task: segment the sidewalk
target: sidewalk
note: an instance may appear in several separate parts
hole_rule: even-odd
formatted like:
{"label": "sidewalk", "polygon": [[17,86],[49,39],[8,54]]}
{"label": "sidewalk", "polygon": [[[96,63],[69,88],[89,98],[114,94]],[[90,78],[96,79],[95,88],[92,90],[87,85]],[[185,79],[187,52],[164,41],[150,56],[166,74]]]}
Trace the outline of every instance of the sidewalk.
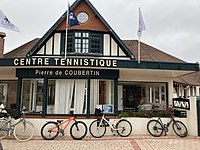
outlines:
{"label": "sidewalk", "polygon": [[196,150],[200,148],[200,138],[198,137],[192,137],[180,138],[176,136],[163,136],[159,138],[155,138],[150,136],[132,136],[125,138],[124,138],[117,136],[107,136],[109,137],[105,137],[98,139],[90,137],[86,137],[85,139],[78,141],[74,140],[70,138],[57,138],[56,140],[48,141],[44,140],[39,137],[35,137],[33,140],[26,142],[18,142],[17,140],[13,139],[3,139],[1,142],[4,150]]}

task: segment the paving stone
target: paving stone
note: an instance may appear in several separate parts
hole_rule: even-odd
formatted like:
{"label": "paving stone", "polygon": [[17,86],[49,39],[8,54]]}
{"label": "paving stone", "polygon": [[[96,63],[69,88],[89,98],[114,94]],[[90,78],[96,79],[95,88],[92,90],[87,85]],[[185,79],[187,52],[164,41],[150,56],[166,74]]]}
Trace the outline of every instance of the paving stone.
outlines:
{"label": "paving stone", "polygon": [[165,136],[158,138],[153,137],[149,136],[141,136],[137,135],[139,136],[132,136],[124,138],[123,138],[119,136],[109,136],[97,139],[92,137],[87,137],[82,140],[74,140],[68,137],[69,138],[58,138],[54,140],[50,141],[44,140],[40,137],[34,137],[34,140],[31,140],[27,142],[20,142],[14,139],[5,139],[1,140],[2,146],[3,146],[3,150],[69,150],[123,150],[196,150],[200,149],[200,138],[198,137],[192,137],[180,138],[176,136]]}

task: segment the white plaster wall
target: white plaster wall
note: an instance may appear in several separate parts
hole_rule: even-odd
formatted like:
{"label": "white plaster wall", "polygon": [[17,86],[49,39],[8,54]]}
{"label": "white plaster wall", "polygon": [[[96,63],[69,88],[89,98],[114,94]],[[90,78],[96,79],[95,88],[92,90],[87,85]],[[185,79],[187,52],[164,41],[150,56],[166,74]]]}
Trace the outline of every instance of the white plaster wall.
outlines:
{"label": "white plaster wall", "polygon": [[53,40],[52,39],[54,38],[51,37],[46,44],[46,54],[47,54],[51,55],[52,53],[52,44],[53,46],[52,42]]}
{"label": "white plaster wall", "polygon": [[6,69],[2,68],[0,71],[0,80],[16,80],[19,78],[16,78],[16,69],[15,68],[11,69]]}
{"label": "white plaster wall", "polygon": [[[110,39],[110,35],[108,34],[104,34],[104,45],[103,47],[104,51],[103,55],[106,56],[111,56],[109,55],[113,56],[117,56],[118,52],[118,46],[116,42],[115,42],[113,38]],[[121,48],[119,48],[119,56],[126,56],[124,52],[123,52]],[[111,44],[111,51],[110,49],[110,42]],[[111,55],[110,53],[111,52]]]}
{"label": "white plaster wall", "polygon": [[123,52],[121,48],[119,48],[119,56],[126,56],[124,52]]}
{"label": "white plaster wall", "polygon": [[168,99],[169,107],[171,105],[172,106],[173,92],[173,79],[169,79],[168,84]]}
{"label": "white plaster wall", "polygon": [[200,86],[196,86],[196,96],[200,96]]}
{"label": "white plaster wall", "polygon": [[[145,118],[133,117],[129,117],[127,118],[123,118],[126,119],[131,122],[132,127],[132,131],[131,135],[149,135],[148,131],[147,130],[147,123],[152,119],[157,119],[156,117],[154,118]],[[37,136],[41,136],[40,133],[40,131],[43,125],[48,121],[55,121],[58,119],[26,119],[28,120],[34,124],[35,134],[33,135]],[[96,119],[82,119],[81,121],[85,122],[87,126],[88,130],[87,136],[91,136],[89,132],[89,125],[92,124],[90,123]],[[176,119],[182,121],[188,128],[188,124],[187,118],[176,118]],[[168,131],[167,135],[175,135],[172,128],[172,123],[169,128],[169,133]],[[105,135],[113,135],[113,134],[110,127],[107,127],[107,130]],[[71,125],[68,126],[65,132],[65,133],[66,136],[70,136],[69,132],[71,131],[69,130]],[[163,123],[167,123],[169,120],[169,118],[162,118]],[[113,119],[110,119],[110,121],[113,121]],[[190,131],[189,134],[190,135],[192,135]],[[61,120],[63,119],[59,119],[57,120]],[[78,120],[80,120],[79,118]]]}
{"label": "white plaster wall", "polygon": [[56,33],[54,36],[54,53],[55,55],[59,55],[60,53],[60,49],[61,37],[61,33]]}
{"label": "white plaster wall", "polygon": [[105,34],[104,37],[104,54],[102,55],[109,56],[110,54],[110,35],[109,34]]}
{"label": "white plaster wall", "polygon": [[113,40],[113,37],[111,41],[111,47],[112,45],[111,50],[111,55],[113,56],[117,56],[117,51],[118,51],[117,47],[117,43]]}
{"label": "white plaster wall", "polygon": [[44,56],[44,45],[38,52],[37,54],[43,54]]}
{"label": "white plaster wall", "polygon": [[187,111],[187,121],[189,134],[194,136],[198,136],[198,128],[197,121],[198,123],[197,118],[197,105],[196,101],[197,103],[196,97],[192,97],[188,98],[190,99],[190,110]]}

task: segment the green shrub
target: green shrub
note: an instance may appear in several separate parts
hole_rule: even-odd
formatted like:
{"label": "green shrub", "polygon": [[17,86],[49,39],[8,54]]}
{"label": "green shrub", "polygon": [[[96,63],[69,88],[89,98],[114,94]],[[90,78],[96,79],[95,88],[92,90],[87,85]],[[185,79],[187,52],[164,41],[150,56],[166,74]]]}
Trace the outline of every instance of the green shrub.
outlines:
{"label": "green shrub", "polygon": [[172,113],[170,109],[169,111],[168,109],[166,110],[140,110],[136,112],[132,111],[124,111],[120,112],[119,117],[146,117],[144,118],[153,117],[169,117],[171,114]]}

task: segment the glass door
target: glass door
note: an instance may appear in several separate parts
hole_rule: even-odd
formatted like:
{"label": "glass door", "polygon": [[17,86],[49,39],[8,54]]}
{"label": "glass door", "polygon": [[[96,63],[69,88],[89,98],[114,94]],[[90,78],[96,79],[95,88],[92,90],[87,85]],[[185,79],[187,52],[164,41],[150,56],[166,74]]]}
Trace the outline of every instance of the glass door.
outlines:
{"label": "glass door", "polygon": [[27,109],[28,107],[29,112],[34,113],[42,113],[43,96],[43,83],[44,83],[43,79],[25,79],[23,80],[22,93],[22,105],[26,107]]}
{"label": "glass door", "polygon": [[4,104],[5,105],[7,101],[7,84],[0,84],[0,104]]}

